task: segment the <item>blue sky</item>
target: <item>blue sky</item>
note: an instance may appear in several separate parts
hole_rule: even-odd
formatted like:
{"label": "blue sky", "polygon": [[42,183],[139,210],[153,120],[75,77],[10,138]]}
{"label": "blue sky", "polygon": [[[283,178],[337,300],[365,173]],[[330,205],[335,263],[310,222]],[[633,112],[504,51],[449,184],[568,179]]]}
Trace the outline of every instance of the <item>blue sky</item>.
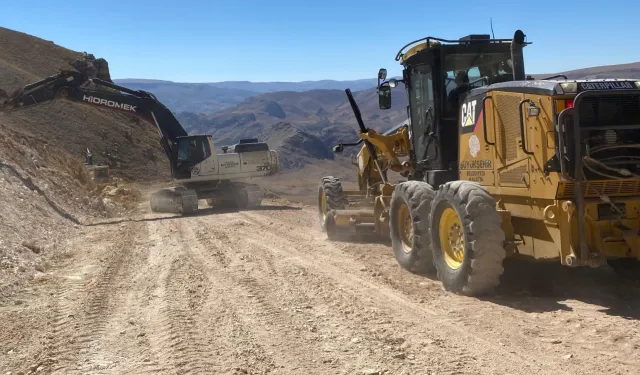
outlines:
{"label": "blue sky", "polygon": [[472,33],[489,33],[491,16],[496,38],[511,38],[516,29],[521,28],[533,44],[525,48],[525,67],[528,74],[555,72],[591,66],[635,62],[640,61],[640,45],[637,37],[640,30],[640,2],[632,0],[620,1],[560,1],[538,0],[534,2],[502,1],[426,1],[330,0],[314,1],[172,0],[86,1],[67,0],[60,2],[35,0],[29,1],[4,0],[0,10],[0,26],[37,36],[74,50],[85,51],[108,60],[113,78],[149,78],[188,82],[209,82],[229,80],[268,81],[294,81],[328,79],[344,80],[375,77],[380,67],[386,67],[391,75],[400,74],[400,67],[394,58],[399,48],[410,41],[429,35],[453,39]]}

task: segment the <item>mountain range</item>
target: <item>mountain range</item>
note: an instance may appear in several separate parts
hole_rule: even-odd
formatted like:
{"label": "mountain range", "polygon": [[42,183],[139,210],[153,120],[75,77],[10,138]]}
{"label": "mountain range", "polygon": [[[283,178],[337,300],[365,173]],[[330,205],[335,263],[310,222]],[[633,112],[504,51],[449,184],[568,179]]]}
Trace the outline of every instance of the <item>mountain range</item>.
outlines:
{"label": "mountain range", "polygon": [[210,114],[242,103],[245,99],[259,94],[283,91],[300,92],[311,90],[330,90],[343,89],[348,87],[353,91],[369,89],[377,85],[377,79],[364,79],[345,81],[326,80],[295,82],[265,82],[231,81],[207,83],[184,83],[160,80],[138,79],[113,79],[115,83],[132,89],[153,92],[157,98],[174,111],[179,112],[189,112]]}

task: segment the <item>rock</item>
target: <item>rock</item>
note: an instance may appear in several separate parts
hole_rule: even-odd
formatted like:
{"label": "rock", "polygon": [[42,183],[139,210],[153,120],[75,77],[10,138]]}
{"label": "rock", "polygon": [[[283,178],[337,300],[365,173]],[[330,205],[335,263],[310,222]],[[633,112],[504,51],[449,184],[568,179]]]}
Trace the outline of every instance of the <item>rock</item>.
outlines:
{"label": "rock", "polygon": [[400,352],[393,354],[393,358],[398,359],[405,359],[406,356],[405,355],[403,352]]}
{"label": "rock", "polygon": [[41,253],[43,248],[41,244],[39,244],[36,239],[32,239],[28,240],[24,240],[21,245],[25,247],[37,254]]}
{"label": "rock", "polygon": [[573,354],[568,354],[564,356],[563,357],[563,358],[568,360],[569,359],[573,358]]}
{"label": "rock", "polygon": [[102,211],[104,208],[103,201],[100,199],[96,199],[92,201],[90,205],[91,209],[96,210]]}
{"label": "rock", "polygon": [[365,375],[380,375],[380,372],[378,370],[370,369],[365,369],[360,372],[360,374]]}
{"label": "rock", "polygon": [[356,337],[357,338],[354,338],[350,341],[353,343],[360,343],[361,340],[360,339]]}
{"label": "rock", "polygon": [[117,208],[116,204],[110,199],[108,198],[103,198],[102,200],[102,204],[105,210],[108,214],[111,214],[115,212]]}

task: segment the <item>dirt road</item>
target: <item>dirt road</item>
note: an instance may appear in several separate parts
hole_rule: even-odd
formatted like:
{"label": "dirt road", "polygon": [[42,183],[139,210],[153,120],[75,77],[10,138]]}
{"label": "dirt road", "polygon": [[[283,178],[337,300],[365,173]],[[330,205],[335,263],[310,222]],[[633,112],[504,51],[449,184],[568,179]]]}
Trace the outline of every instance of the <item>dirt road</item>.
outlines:
{"label": "dirt road", "polygon": [[179,218],[141,213],[136,221],[77,228],[77,237],[69,239],[66,251],[47,273],[33,281],[29,289],[0,306],[0,373],[121,374],[167,373],[278,374],[640,374],[640,293],[638,285],[621,283],[609,270],[573,270],[545,265],[525,274],[517,264],[510,268],[497,295],[483,300],[444,293],[438,281],[407,273],[398,266],[388,245],[330,242],[317,228],[314,208],[272,201],[263,210],[238,212],[204,212],[199,216]]}

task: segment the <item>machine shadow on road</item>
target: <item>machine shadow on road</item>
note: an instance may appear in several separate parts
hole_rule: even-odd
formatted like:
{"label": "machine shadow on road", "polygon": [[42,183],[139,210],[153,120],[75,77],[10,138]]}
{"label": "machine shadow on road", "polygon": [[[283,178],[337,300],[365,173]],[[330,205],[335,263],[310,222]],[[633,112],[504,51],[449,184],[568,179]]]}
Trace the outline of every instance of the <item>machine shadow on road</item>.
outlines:
{"label": "machine shadow on road", "polygon": [[570,268],[556,263],[538,262],[532,262],[510,259],[505,261],[505,271],[501,279],[501,283],[494,295],[481,298],[483,300],[527,312],[547,312],[561,310],[571,310],[573,309],[562,301],[573,300],[604,307],[598,311],[608,315],[617,316],[632,320],[640,320],[640,283],[622,279],[606,266],[597,269],[585,268]]}

